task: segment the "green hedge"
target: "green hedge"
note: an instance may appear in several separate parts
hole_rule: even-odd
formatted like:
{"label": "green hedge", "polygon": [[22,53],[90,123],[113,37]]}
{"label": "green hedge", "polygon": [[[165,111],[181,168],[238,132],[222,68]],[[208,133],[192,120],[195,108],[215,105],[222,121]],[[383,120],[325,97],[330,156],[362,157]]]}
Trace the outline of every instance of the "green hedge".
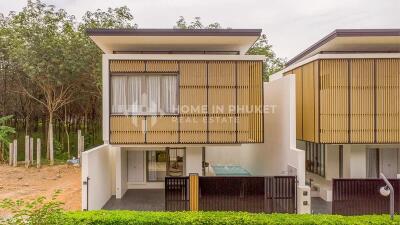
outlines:
{"label": "green hedge", "polygon": [[71,212],[65,214],[65,223],[76,225],[84,224],[89,225],[135,225],[150,224],[154,225],[175,224],[185,224],[189,225],[196,224],[216,224],[220,225],[224,224],[229,225],[259,224],[310,225],[340,225],[344,224],[349,225],[363,225],[394,224],[400,224],[400,216],[396,216],[394,221],[391,221],[388,215],[378,216],[349,216],[327,215],[306,215],[284,214],[255,214],[239,212],[151,212],[120,211],[91,211],[87,212]]}

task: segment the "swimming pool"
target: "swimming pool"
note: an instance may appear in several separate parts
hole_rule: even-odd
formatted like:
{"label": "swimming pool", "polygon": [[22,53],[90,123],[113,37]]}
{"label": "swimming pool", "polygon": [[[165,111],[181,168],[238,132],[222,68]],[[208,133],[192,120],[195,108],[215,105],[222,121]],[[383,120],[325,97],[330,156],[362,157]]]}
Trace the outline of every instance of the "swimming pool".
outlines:
{"label": "swimming pool", "polygon": [[246,170],[240,166],[238,165],[219,165],[217,166],[212,166],[213,169],[216,176],[250,176],[251,174]]}

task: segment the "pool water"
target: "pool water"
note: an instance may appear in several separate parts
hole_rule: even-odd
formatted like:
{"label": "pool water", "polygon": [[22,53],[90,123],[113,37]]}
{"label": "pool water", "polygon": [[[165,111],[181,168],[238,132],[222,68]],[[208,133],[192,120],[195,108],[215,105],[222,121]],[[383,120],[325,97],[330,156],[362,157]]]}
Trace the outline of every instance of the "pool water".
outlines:
{"label": "pool water", "polygon": [[220,165],[222,166],[212,166],[213,169],[216,176],[250,176],[250,173],[246,170],[240,166],[236,165],[232,166]]}

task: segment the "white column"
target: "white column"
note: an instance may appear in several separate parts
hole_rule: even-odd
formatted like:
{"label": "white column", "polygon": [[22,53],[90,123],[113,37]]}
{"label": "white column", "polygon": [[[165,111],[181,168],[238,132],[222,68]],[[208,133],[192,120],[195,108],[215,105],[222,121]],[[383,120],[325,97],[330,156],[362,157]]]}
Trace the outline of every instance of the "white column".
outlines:
{"label": "white column", "polygon": [[185,168],[186,172],[185,173],[187,177],[190,173],[196,173],[200,175],[202,174],[202,147],[188,147],[186,150]]}
{"label": "white column", "polygon": [[25,167],[29,167],[30,159],[29,144],[29,136],[25,136]]}
{"label": "white column", "polygon": [[33,165],[34,155],[34,142],[32,136],[29,140],[29,152],[30,164]]}
{"label": "white column", "polygon": [[81,145],[82,147],[81,142],[81,137],[82,139],[81,134],[81,130],[78,130],[77,137],[78,141],[77,139],[78,143],[77,141],[77,158],[79,158],[80,160],[81,156],[81,151],[82,153],[81,149]]}
{"label": "white column", "polygon": [[18,153],[17,155],[18,151],[17,145],[17,141],[15,138],[13,141],[13,166],[16,167],[17,165],[18,159],[17,157]]}
{"label": "white column", "polygon": [[41,141],[39,137],[37,140],[37,147],[36,162],[37,168],[40,168],[41,164]]}
{"label": "white column", "polygon": [[102,108],[103,106],[102,113],[103,111],[102,118],[102,124],[103,140],[105,144],[109,144],[109,112],[110,114],[109,107],[110,103],[109,82],[109,60],[107,57],[107,55],[103,54],[102,59],[102,84],[103,82],[102,89],[102,95],[103,93],[102,102]]}
{"label": "white column", "polygon": [[9,165],[12,166],[13,162],[13,154],[14,156],[13,149],[14,151],[13,147],[13,143],[9,143]]}
{"label": "white column", "polygon": [[121,199],[127,190],[127,151],[119,147],[115,147],[111,149],[111,151],[115,151],[115,163],[116,171],[115,169],[116,179],[115,177],[116,183],[116,197],[117,199]]}

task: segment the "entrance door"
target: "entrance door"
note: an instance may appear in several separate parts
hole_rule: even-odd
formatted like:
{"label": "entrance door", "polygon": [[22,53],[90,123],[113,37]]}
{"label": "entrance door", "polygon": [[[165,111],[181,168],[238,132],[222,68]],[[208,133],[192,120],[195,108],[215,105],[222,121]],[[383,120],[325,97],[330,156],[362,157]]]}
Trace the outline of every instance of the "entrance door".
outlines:
{"label": "entrance door", "polygon": [[397,167],[398,163],[398,149],[388,148],[383,148],[381,149],[380,150],[380,170],[386,177],[391,178],[396,178],[398,169]]}
{"label": "entrance door", "polygon": [[145,181],[144,176],[144,151],[128,151],[128,182],[142,183]]}

